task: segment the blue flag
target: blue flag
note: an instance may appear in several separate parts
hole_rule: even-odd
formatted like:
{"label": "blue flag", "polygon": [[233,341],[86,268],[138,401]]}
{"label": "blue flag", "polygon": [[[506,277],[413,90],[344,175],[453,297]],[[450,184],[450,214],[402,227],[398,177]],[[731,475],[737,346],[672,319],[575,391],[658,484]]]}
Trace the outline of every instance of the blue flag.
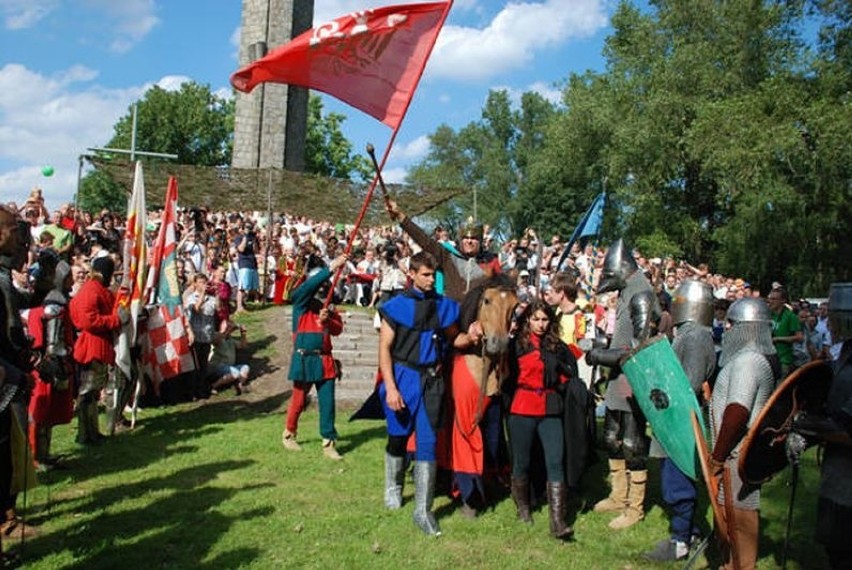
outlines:
{"label": "blue flag", "polygon": [[597,235],[600,231],[603,218],[603,210],[606,198],[606,192],[601,192],[595,199],[582,218],[580,222],[575,229],[569,241],[566,245],[559,260],[557,267],[561,268],[565,258],[569,253],[573,245],[576,241],[585,237]]}

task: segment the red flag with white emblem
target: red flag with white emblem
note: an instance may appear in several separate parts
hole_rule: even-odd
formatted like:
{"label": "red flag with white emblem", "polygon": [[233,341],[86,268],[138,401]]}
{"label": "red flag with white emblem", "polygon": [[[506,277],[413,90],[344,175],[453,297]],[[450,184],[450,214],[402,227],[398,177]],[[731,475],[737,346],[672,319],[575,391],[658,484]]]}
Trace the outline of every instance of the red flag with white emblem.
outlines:
{"label": "red flag with white emblem", "polygon": [[249,92],[259,83],[272,82],[297,85],[325,92],[372,116],[396,131],[401,122],[453,1],[389,6],[354,12],[308,31],[234,73],[231,78],[232,85],[240,91]]}

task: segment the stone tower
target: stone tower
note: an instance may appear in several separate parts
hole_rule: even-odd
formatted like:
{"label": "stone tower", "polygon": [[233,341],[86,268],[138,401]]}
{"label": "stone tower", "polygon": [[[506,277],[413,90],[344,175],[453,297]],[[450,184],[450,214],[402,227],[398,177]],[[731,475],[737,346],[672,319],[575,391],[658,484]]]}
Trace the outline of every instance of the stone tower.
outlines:
{"label": "stone tower", "polygon": [[[250,94],[236,92],[236,112],[232,166],[236,168],[284,168],[301,172],[304,168],[304,152],[307,124],[308,89],[273,83],[259,84]],[[242,0],[242,13],[239,63],[241,67],[263,56],[269,51],[291,40],[312,27],[314,0]]]}

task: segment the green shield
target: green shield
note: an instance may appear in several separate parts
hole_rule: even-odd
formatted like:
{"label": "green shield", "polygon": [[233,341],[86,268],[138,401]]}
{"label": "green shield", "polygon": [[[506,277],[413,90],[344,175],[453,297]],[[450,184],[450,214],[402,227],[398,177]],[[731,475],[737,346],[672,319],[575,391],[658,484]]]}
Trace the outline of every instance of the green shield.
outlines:
{"label": "green shield", "polygon": [[653,429],[654,435],[669,457],[683,473],[695,480],[700,472],[700,467],[692,425],[692,415],[694,411],[699,419],[703,418],[697,399],[675,353],[666,337],[662,336],[650,340],[641,346],[622,362],[622,369],[632,389],[636,401]]}

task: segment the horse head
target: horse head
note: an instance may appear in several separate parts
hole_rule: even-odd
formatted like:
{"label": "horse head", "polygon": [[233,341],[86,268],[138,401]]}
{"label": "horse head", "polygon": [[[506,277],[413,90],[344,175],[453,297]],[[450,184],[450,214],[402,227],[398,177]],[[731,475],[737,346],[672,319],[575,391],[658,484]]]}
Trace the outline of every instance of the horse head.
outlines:
{"label": "horse head", "polygon": [[504,354],[508,348],[514,312],[518,302],[515,285],[506,276],[498,275],[490,279],[475,289],[466,297],[462,307],[462,329],[466,330],[472,321],[479,321],[483,331],[483,351],[484,355],[494,356]]}

